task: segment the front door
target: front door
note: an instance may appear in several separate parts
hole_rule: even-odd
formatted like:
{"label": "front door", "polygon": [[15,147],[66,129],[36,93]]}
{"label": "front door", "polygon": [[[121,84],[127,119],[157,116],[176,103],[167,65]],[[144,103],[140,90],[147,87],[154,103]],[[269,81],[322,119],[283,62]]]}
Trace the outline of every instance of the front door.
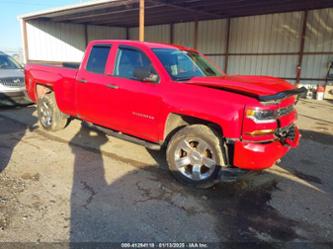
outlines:
{"label": "front door", "polygon": [[[114,87],[112,96],[114,108],[110,109],[110,116],[115,118],[114,122],[115,128],[125,133],[152,141],[157,142],[159,138],[161,127],[160,113],[162,105],[162,91],[163,87],[156,72],[153,67],[151,62],[145,53],[137,48],[126,46],[121,46],[118,48],[113,75],[111,82]],[[149,68],[153,79],[155,78],[157,82],[143,82],[135,78],[134,71],[139,68]]]}

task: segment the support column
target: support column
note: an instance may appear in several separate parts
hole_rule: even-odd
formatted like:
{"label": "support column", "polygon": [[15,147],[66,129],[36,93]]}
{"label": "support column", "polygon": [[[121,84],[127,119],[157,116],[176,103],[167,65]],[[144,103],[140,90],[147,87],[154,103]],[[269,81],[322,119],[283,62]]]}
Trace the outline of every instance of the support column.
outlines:
{"label": "support column", "polygon": [[227,20],[226,34],[225,47],[225,60],[224,67],[224,71],[227,75],[228,68],[229,52],[230,35],[230,27],[231,21],[229,17]]}
{"label": "support column", "polygon": [[174,42],[174,25],[172,22],[170,25],[170,44],[173,44]]}
{"label": "support column", "polygon": [[89,42],[88,31],[88,26],[86,23],[84,26],[85,43],[86,48],[87,47]]}
{"label": "support column", "polygon": [[21,22],[22,39],[23,45],[23,57],[24,63],[28,63],[29,61],[29,48],[28,44],[27,29],[27,25],[26,21],[22,19]]}
{"label": "support column", "polygon": [[296,70],[296,84],[300,84],[302,66],[304,51],[305,40],[307,24],[308,14],[308,10],[304,11],[304,17],[303,22],[302,31],[300,39],[300,46],[298,64]]}
{"label": "support column", "polygon": [[145,2],[144,0],[140,0],[140,4],[139,19],[139,39],[142,43],[144,40],[144,34],[145,18]]}
{"label": "support column", "polygon": [[194,26],[195,24],[194,29],[194,49],[198,49],[198,23],[199,25],[198,21],[195,21]]}
{"label": "support column", "polygon": [[129,27],[126,27],[126,40],[130,40],[130,32]]}

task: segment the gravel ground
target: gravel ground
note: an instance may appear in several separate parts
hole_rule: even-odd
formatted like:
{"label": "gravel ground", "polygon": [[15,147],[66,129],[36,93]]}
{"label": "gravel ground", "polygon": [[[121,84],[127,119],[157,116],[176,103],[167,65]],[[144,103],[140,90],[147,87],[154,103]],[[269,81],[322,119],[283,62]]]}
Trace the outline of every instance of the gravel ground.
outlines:
{"label": "gravel ground", "polygon": [[[181,186],[167,173],[164,153],[150,151],[141,146],[130,143],[82,128],[80,121],[75,120],[64,130],[53,133],[44,132],[38,125],[34,106],[22,108],[0,108],[0,242],[121,242],[130,241],[143,242],[160,241],[194,242],[308,242],[301,246],[313,245],[332,248],[333,238],[333,162],[333,103],[303,100],[298,103],[299,115],[299,124],[303,136],[300,147],[292,151],[277,165],[268,170],[231,184],[221,184],[209,190],[196,190]],[[8,248],[10,244],[0,243],[0,248]],[[275,248],[281,244],[269,245]]]}

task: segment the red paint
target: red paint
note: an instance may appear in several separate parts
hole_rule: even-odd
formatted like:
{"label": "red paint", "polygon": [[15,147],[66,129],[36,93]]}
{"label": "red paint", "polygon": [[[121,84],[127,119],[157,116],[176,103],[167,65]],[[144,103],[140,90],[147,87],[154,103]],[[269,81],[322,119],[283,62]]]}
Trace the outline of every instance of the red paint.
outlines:
{"label": "red paint", "polygon": [[290,147],[284,146],[278,141],[267,144],[261,144],[249,143],[237,142],[235,145],[235,151],[234,164],[243,169],[259,170],[264,169],[270,167],[279,159],[285,155],[288,151]]}
{"label": "red paint", "polygon": [[[33,101],[37,102],[36,84],[46,85],[54,90],[57,103],[61,111],[69,115],[76,117],[153,142],[162,143],[166,137],[165,128],[169,115],[173,113],[193,117],[214,123],[221,127],[224,137],[237,141],[235,144],[234,165],[241,168],[252,169],[259,169],[269,167],[292,147],[296,146],[299,139],[282,144],[274,135],[266,135],[253,137],[247,136],[246,132],[263,129],[273,129],[282,128],[293,124],[296,119],[296,110],[272,123],[256,123],[244,116],[244,109],[249,108],[260,108],[266,110],[273,110],[293,105],[296,97],[289,97],[274,104],[262,104],[255,97],[275,94],[282,91],[294,89],[294,86],[281,79],[262,76],[235,76],[207,77],[196,77],[184,82],[174,82],[151,49],[156,48],[169,48],[195,51],[195,50],[173,45],[152,43],[143,43],[132,41],[94,41],[89,44],[81,66],[78,70],[59,67],[28,64],[25,71],[26,75],[26,85],[28,94]],[[147,83],[113,76],[113,71],[118,45],[125,45],[135,47],[145,53],[151,61],[160,78],[160,83]],[[105,74],[95,74],[85,70],[91,49],[96,44],[111,44],[112,48],[107,63]],[[117,85],[118,89],[108,88],[109,83]],[[80,80],[87,80],[84,85]],[[275,142],[266,142],[273,139]]]}
{"label": "red paint", "polygon": [[212,77],[206,78],[208,77],[198,77],[192,78],[192,80],[186,83],[220,88],[225,89],[229,89],[243,92],[259,96],[276,94],[282,91],[294,89],[294,86],[287,82],[283,80],[272,77],[262,76],[239,76],[234,76]]}
{"label": "red paint", "polygon": [[290,149],[298,146],[301,135],[296,127],[296,132],[294,140],[289,139],[285,140],[287,145],[283,145],[280,141],[277,141],[266,144],[255,143],[241,142],[236,142],[235,149],[234,164],[240,168],[245,169],[255,170],[259,170],[271,167],[274,163],[286,154]]}

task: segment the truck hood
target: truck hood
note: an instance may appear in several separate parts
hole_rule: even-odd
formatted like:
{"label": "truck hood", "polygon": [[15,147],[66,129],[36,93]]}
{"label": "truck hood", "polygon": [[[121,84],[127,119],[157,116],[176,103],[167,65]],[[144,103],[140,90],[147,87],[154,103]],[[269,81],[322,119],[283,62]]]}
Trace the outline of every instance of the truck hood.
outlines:
{"label": "truck hood", "polygon": [[266,101],[280,99],[292,95],[300,94],[306,92],[305,88],[296,89],[293,85],[282,79],[277,78],[273,77],[263,76],[240,76],[238,75],[232,76],[228,76],[212,77],[195,77],[185,83],[190,84],[219,89],[235,92],[245,95],[255,97],[262,101]]}

